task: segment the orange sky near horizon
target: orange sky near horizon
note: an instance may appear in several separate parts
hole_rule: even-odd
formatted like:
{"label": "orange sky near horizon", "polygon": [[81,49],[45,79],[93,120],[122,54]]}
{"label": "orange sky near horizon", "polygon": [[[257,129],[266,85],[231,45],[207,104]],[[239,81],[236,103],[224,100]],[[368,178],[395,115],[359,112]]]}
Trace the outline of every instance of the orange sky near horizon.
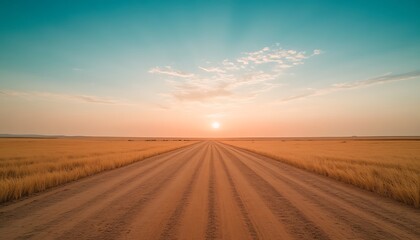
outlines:
{"label": "orange sky near horizon", "polygon": [[[293,137],[354,136],[420,136],[420,5],[419,1],[288,1],[196,1],[192,2],[164,1],[86,1],[75,0],[42,2],[32,1],[0,1],[0,134],[20,134],[153,137]],[[212,128],[212,122],[220,122],[220,128]]]}

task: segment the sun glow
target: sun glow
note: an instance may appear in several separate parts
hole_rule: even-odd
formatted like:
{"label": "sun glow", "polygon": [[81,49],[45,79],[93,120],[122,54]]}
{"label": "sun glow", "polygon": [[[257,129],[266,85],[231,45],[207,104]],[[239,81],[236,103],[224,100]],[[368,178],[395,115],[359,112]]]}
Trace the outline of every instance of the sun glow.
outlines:
{"label": "sun glow", "polygon": [[212,124],[212,128],[215,129],[219,129],[220,127],[220,123],[218,122],[213,122]]}

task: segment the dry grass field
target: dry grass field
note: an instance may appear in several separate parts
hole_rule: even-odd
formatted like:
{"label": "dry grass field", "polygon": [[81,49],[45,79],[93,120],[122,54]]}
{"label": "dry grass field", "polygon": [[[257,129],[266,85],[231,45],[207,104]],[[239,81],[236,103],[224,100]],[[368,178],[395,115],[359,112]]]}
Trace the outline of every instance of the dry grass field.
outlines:
{"label": "dry grass field", "polygon": [[339,180],[385,196],[390,197],[416,207],[420,208],[420,141],[412,140],[356,140],[342,139],[340,140],[274,140],[224,141],[224,143],[235,146],[268,156],[289,164]]}
{"label": "dry grass field", "polygon": [[71,181],[103,171],[120,167],[151,156],[192,144],[195,141],[155,141],[122,139],[102,138],[57,138],[59,139],[2,138],[0,141],[0,202],[16,199]]}
{"label": "dry grass field", "polygon": [[[84,178],[17,201],[0,204],[0,239],[203,239],[239,239],[243,240],[262,239],[306,240],[353,239],[420,239],[420,210],[413,207],[309,171],[297,168],[283,162],[212,140],[195,144],[134,163],[130,165]],[[347,143],[314,141],[310,143],[302,141],[281,143],[254,142],[262,147],[271,145],[271,149],[289,147],[288,151],[304,155],[305,150],[316,149],[315,153],[334,157],[342,155],[350,158],[362,156],[368,159],[366,165],[375,158],[369,142],[355,142]],[[88,145],[95,146],[102,155],[93,157],[101,160],[93,164],[93,168],[109,155],[110,162],[116,160],[119,152],[123,154],[132,150],[166,144],[165,142],[119,142],[110,140],[109,144],[103,141],[95,143],[89,141],[82,145],[77,141],[69,146],[80,146],[79,152],[92,157]],[[378,146],[392,152],[392,143],[377,142]],[[54,152],[63,151],[57,143]],[[373,166],[379,171],[388,168]],[[349,149],[357,150],[353,156]],[[68,148],[63,148],[69,157]],[[385,153],[377,152],[380,158]],[[341,161],[332,159],[332,164]],[[408,151],[404,142],[404,151]],[[348,168],[358,165],[353,163]]]}

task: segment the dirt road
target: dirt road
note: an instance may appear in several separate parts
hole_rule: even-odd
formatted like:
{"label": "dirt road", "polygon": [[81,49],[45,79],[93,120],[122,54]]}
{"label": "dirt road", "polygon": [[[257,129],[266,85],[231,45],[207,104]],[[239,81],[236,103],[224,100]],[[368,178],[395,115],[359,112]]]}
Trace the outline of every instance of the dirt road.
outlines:
{"label": "dirt road", "polygon": [[216,142],[202,142],[191,146],[147,159],[125,167],[95,175],[11,204],[0,207],[0,239],[206,239],[420,239],[420,211],[345,184],[292,167],[268,158]]}

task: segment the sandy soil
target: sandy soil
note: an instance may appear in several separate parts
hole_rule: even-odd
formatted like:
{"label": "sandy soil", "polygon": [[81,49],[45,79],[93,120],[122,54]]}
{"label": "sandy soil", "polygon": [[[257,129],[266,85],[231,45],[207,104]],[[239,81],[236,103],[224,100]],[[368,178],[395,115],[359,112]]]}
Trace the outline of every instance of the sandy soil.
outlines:
{"label": "sandy soil", "polygon": [[420,239],[420,211],[397,202],[331,179],[298,169],[280,162],[243,150],[216,142],[204,142],[147,159],[122,168],[98,174],[54,189],[23,200],[0,207],[0,235],[2,239],[187,239]]}

